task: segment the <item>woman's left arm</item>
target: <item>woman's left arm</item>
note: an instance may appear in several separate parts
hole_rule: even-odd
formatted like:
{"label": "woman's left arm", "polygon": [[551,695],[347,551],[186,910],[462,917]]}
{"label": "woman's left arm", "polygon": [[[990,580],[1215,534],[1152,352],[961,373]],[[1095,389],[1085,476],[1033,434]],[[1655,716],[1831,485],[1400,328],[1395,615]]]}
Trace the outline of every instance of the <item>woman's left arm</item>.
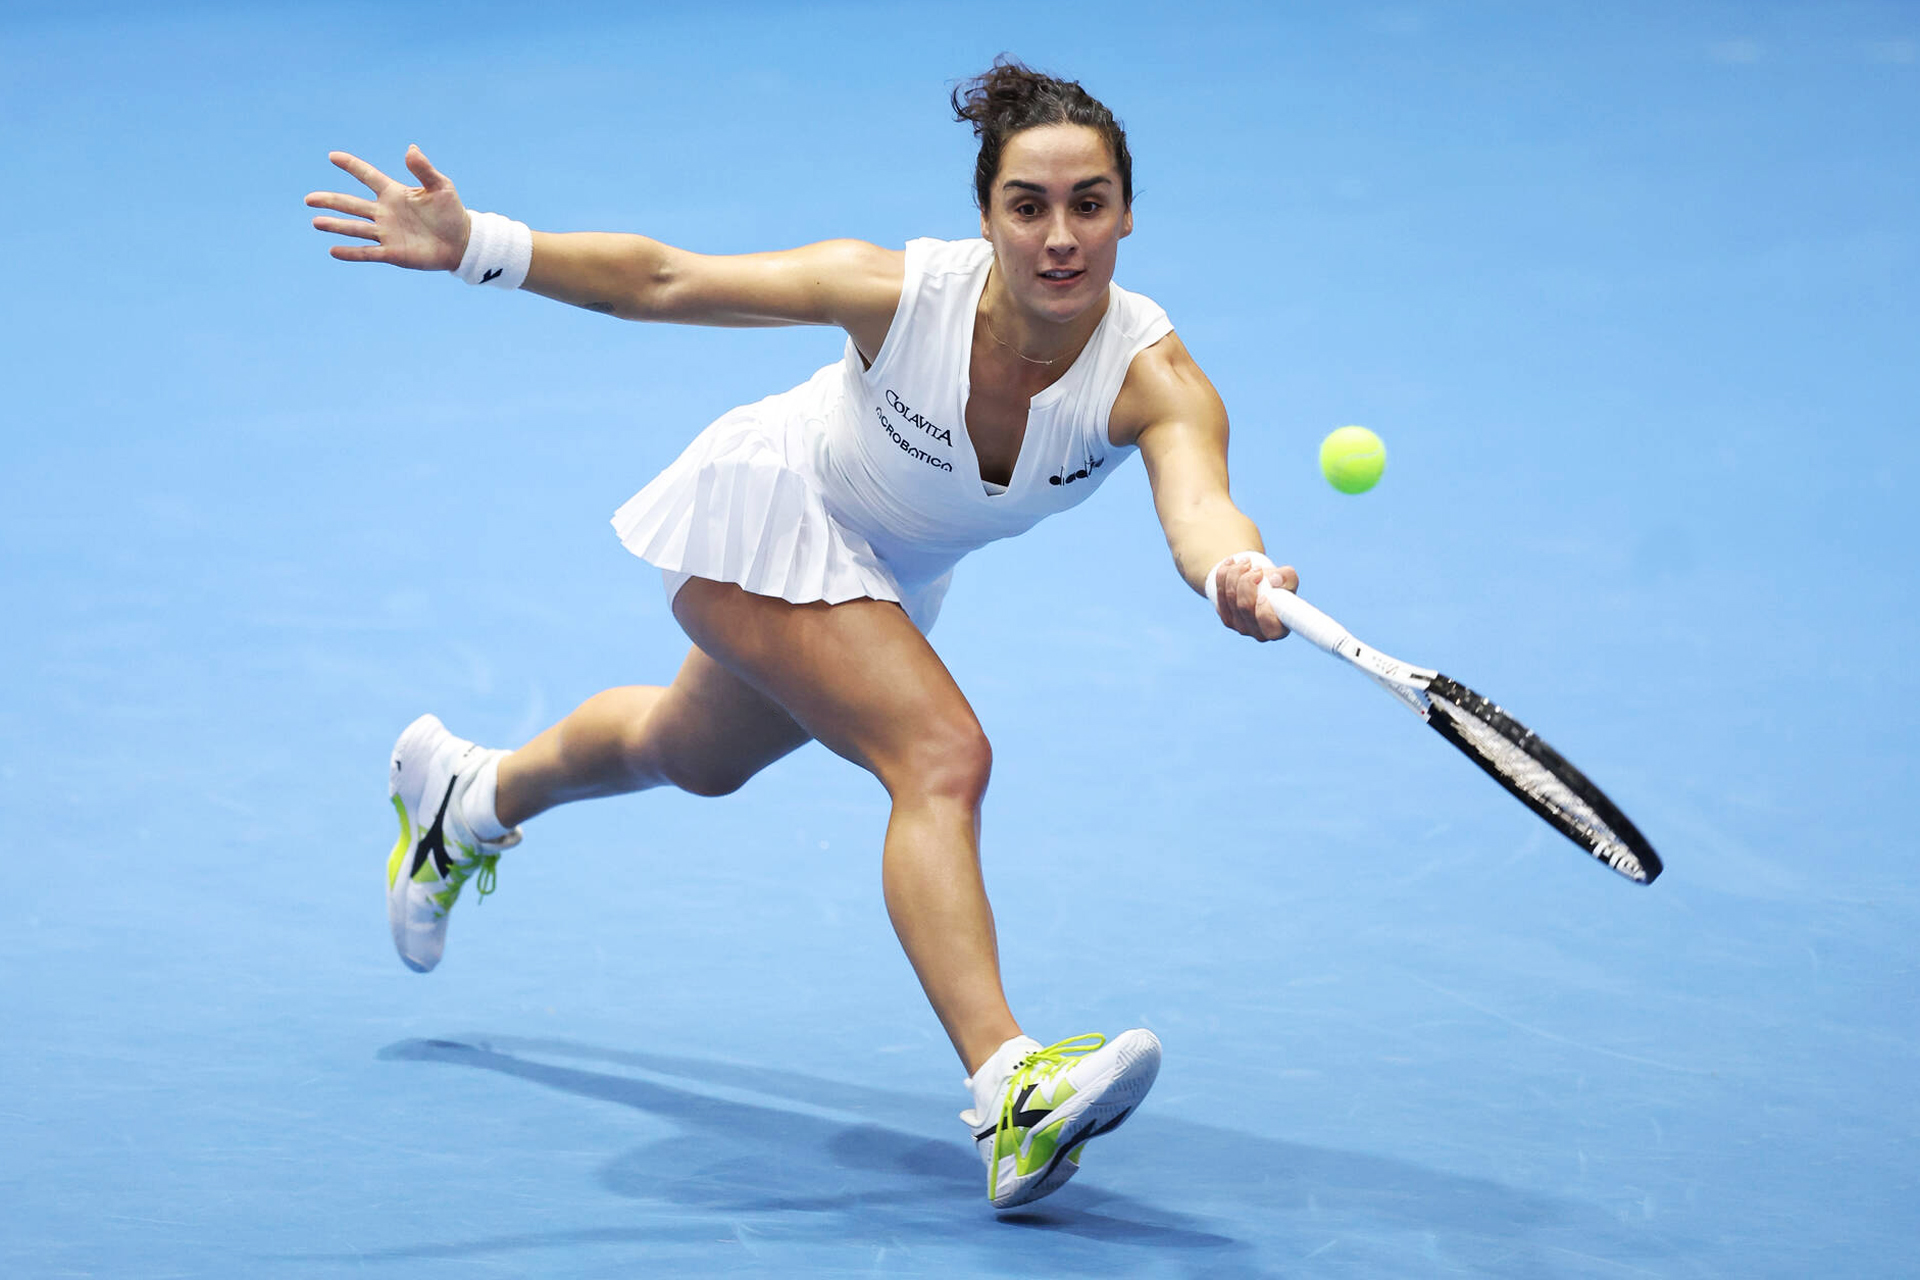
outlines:
{"label": "woman's left arm", "polygon": [[1259,600],[1260,581],[1289,590],[1297,589],[1298,575],[1291,566],[1262,568],[1254,561],[1225,562],[1240,552],[1265,552],[1258,526],[1235,506],[1229,492],[1227,457],[1228,420],[1224,402],[1174,333],[1135,357],[1110,418],[1110,435],[1115,445],[1137,444],[1147,469],[1156,509],[1178,572],[1197,593],[1206,594],[1209,570],[1214,571],[1218,614],[1226,626],[1260,640],[1279,639],[1288,633],[1270,606]]}

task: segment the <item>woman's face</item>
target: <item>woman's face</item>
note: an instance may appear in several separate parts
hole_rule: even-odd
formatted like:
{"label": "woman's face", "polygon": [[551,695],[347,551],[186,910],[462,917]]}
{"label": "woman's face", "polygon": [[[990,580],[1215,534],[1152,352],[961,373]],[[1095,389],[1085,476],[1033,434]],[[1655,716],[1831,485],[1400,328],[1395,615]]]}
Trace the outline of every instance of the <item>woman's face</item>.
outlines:
{"label": "woman's face", "polygon": [[1120,174],[1104,138],[1092,128],[1072,123],[1032,127],[1010,137],[1004,146],[988,209],[982,213],[982,234],[992,242],[1003,285],[1022,309],[1052,322],[1069,322],[1105,298],[1114,273],[1118,242],[1132,231],[1131,214],[1124,203]]}

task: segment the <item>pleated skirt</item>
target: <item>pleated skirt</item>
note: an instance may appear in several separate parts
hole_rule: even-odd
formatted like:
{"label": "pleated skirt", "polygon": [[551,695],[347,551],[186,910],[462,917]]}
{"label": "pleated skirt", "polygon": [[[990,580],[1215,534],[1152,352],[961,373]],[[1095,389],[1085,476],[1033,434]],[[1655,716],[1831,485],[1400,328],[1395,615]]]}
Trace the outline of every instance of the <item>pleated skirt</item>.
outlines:
{"label": "pleated skirt", "polygon": [[825,426],[799,389],[730,412],[701,432],[673,463],[616,511],[611,523],[625,548],[662,570],[669,599],[693,576],[737,585],[748,591],[798,604],[869,599],[898,602],[922,633],[932,628],[951,575],[924,582],[903,582],[866,538],[830,513],[818,477]]}

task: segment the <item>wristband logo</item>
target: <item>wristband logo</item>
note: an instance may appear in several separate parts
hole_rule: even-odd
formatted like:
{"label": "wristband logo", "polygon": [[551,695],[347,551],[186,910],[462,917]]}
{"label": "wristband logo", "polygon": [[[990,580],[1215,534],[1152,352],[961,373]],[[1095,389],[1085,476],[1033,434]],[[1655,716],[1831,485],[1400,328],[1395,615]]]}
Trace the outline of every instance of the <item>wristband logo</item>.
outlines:
{"label": "wristband logo", "polygon": [[488,283],[503,274],[504,268],[493,268],[486,271],[482,276],[480,282],[482,285]]}

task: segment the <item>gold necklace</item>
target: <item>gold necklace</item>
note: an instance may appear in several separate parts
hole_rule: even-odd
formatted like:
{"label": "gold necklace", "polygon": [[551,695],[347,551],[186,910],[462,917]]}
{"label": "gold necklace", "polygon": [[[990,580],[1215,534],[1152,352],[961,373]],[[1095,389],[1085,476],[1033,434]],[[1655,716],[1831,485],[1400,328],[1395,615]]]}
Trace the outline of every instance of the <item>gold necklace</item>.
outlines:
{"label": "gold necklace", "polygon": [[1061,357],[1048,360],[1041,360],[1027,356],[1000,337],[992,325],[990,317],[986,311],[982,308],[980,315],[994,341],[1024,361],[1044,367],[1050,366],[1058,361]]}

